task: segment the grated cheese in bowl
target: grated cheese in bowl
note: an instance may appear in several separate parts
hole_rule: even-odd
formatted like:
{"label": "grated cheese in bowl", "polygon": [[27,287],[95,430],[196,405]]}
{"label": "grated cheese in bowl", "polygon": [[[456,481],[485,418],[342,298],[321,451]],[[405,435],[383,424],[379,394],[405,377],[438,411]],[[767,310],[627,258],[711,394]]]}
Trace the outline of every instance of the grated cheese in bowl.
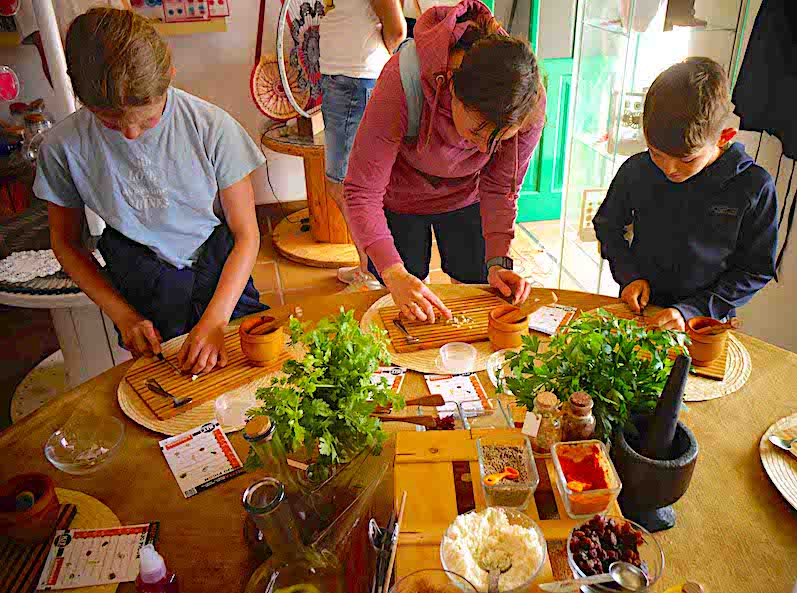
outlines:
{"label": "grated cheese in bowl", "polygon": [[462,575],[481,591],[487,591],[489,572],[481,567],[493,565],[508,555],[512,561],[512,567],[499,577],[499,590],[504,593],[525,587],[533,581],[541,569],[545,559],[546,549],[545,539],[538,525],[526,515],[517,511],[496,507],[490,507],[480,512],[473,511],[458,516],[449,527],[441,543],[440,551],[442,564],[445,569]]}

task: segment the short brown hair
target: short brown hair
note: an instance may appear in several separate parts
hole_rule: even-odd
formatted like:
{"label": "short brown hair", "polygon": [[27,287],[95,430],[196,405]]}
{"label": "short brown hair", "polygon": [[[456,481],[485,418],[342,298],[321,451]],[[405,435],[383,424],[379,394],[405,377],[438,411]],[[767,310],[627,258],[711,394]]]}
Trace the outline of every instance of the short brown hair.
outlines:
{"label": "short brown hair", "polygon": [[455,95],[467,107],[477,111],[498,130],[514,126],[523,126],[542,96],[542,87],[538,63],[529,43],[524,39],[503,34],[497,21],[490,15],[475,9],[471,12],[467,12],[457,20],[471,23],[456,46],[466,51],[460,67],[453,72],[452,78]]}
{"label": "short brown hair", "polygon": [[645,98],[643,121],[644,132],[648,145],[671,156],[680,157],[687,156],[718,140],[725,120],[731,108],[728,76],[722,66],[708,57],[692,57],[672,66],[663,72],[654,80]]}
{"label": "short brown hair", "polygon": [[65,51],[67,60],[67,71],[78,99],[85,105],[92,108],[115,110],[151,104],[163,96],[171,82],[172,68],[172,57],[169,48],[151,24],[144,18],[131,11],[106,8],[94,8],[74,19],[66,35]]}

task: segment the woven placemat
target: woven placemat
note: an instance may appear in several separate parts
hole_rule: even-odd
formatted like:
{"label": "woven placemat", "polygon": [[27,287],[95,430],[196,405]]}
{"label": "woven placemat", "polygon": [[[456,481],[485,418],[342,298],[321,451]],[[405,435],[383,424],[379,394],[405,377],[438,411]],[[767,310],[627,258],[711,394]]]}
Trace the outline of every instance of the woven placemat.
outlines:
{"label": "woven placemat", "polygon": [[763,467],[773,483],[793,508],[797,511],[797,457],[788,452],[778,448],[768,441],[770,435],[776,435],[788,439],[797,438],[797,414],[793,414],[778,421],[771,425],[761,438],[759,445],[759,451]]}
{"label": "woven placemat", "polygon": [[[729,332],[727,343],[727,357],[725,374],[722,380],[707,378],[691,373],[688,378],[684,398],[685,402],[694,402],[705,401],[719,398],[737,391],[749,380],[752,368],[750,353],[733,332]],[[628,307],[624,302],[603,307],[601,308],[619,317],[628,318]],[[645,311],[646,316],[651,316],[661,311],[662,307],[648,306]],[[598,309],[587,312],[595,313]]]}
{"label": "woven placemat", "polygon": [[[117,399],[122,410],[131,420],[144,427],[164,435],[173,436],[214,420],[215,416],[215,399],[207,401],[176,416],[165,420],[159,420],[147,405],[124,379],[119,382],[117,390]],[[270,384],[272,379],[282,375],[281,370],[265,374],[250,382],[225,393],[219,394],[218,398],[226,394],[247,394]],[[286,335],[286,348],[291,354],[293,358],[301,358],[301,352],[299,348],[287,345],[290,337]],[[188,336],[179,336],[164,344],[163,348],[173,345],[179,347]]]}
{"label": "woven placemat", "polygon": [[[56,493],[61,504],[74,504],[77,508],[77,513],[70,526],[71,529],[95,529],[109,527],[120,527],[121,523],[117,516],[105,505],[95,498],[81,492],[59,488],[56,488]],[[89,587],[74,588],[67,590],[71,593],[115,593],[119,584],[105,584]]]}
{"label": "woven placemat", "polygon": [[[391,364],[408,368],[417,372],[431,374],[446,374],[446,371],[438,366],[439,348],[409,353],[398,353],[390,343],[387,347],[391,357]],[[384,325],[378,310],[384,307],[396,306],[392,296],[388,294],[378,300],[366,311],[361,320],[360,326],[363,331],[370,332],[372,325],[385,330]],[[439,297],[444,299],[477,295],[484,292],[481,289],[465,285],[453,285],[451,286],[436,286],[435,291]],[[470,344],[477,350],[477,357],[472,371],[482,371],[486,369],[487,360],[494,350],[489,341],[483,341]]]}
{"label": "woven placemat", "polygon": [[51,295],[74,294],[81,292],[80,288],[73,281],[65,272],[60,271],[49,276],[33,279],[26,282],[14,283],[0,281],[0,291],[17,294],[46,295]]}

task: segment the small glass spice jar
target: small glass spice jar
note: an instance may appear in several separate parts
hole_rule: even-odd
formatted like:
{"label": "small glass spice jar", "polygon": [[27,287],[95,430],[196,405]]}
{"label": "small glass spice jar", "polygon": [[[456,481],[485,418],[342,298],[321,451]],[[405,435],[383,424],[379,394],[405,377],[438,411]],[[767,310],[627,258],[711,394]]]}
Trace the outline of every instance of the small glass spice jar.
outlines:
{"label": "small glass spice jar", "polygon": [[586,440],[592,438],[596,425],[596,420],[592,412],[594,402],[589,394],[582,392],[574,392],[565,405],[562,425],[565,441],[571,441]]}
{"label": "small glass spice jar", "polygon": [[559,409],[559,401],[556,395],[551,392],[541,392],[536,397],[534,401],[533,412],[540,418],[540,422],[536,437],[530,438],[533,451],[538,454],[545,455],[550,455],[552,446],[557,443],[562,441],[562,433],[561,418]]}

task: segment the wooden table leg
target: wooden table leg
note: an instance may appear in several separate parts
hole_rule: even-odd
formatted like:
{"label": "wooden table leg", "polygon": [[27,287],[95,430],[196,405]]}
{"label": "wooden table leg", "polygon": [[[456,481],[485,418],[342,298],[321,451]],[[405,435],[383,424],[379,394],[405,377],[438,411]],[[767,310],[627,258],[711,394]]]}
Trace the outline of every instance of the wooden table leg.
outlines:
{"label": "wooden table leg", "polygon": [[352,244],[353,242],[344,217],[334,201],[326,192],[325,162],[323,154],[308,154],[303,157],[304,165],[308,206],[310,214],[310,231],[313,238],[316,242],[339,244]]}

